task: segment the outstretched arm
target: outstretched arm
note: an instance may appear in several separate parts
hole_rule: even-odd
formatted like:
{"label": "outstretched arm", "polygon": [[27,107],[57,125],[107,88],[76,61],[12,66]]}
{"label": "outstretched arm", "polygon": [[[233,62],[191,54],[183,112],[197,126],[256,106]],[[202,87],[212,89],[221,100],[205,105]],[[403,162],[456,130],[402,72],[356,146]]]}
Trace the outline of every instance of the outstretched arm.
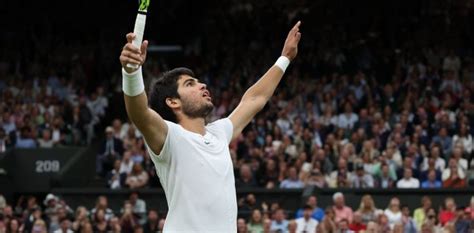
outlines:
{"label": "outstretched arm", "polygon": [[300,22],[298,22],[290,31],[286,39],[282,52],[282,57],[280,57],[275,65],[270,68],[258,81],[245,92],[239,104],[229,117],[232,122],[234,127],[233,138],[237,137],[245,127],[252,119],[266,104],[273,94],[280,81],[289,62],[295,58],[297,54],[298,44],[302,35],[299,31]]}
{"label": "outstretched arm", "polygon": [[[126,110],[129,118],[133,122],[143,135],[148,145],[155,154],[159,154],[166,138],[168,128],[162,117],[157,113],[148,107],[148,100],[144,88],[141,67],[146,58],[146,50],[148,45],[148,41],[144,41],[140,49],[132,45],[132,41],[135,36],[132,32],[126,35],[127,43],[123,48],[121,53],[120,60],[123,68],[122,72],[123,78],[123,87]],[[126,67],[128,63],[141,65],[138,69]]]}

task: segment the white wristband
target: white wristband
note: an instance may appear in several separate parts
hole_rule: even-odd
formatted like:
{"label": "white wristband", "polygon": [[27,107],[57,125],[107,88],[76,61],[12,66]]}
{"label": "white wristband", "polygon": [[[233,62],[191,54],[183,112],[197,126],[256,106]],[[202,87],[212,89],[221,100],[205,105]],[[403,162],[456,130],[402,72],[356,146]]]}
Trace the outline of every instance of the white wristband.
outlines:
{"label": "white wristband", "polygon": [[290,61],[287,57],[283,56],[280,56],[277,60],[275,64],[277,66],[284,72],[285,72],[290,63]]}
{"label": "white wristband", "polygon": [[141,67],[135,71],[131,73],[127,73],[122,67],[122,88],[124,93],[128,96],[137,96],[144,92],[145,88],[144,86],[144,82],[142,76],[142,69]]}

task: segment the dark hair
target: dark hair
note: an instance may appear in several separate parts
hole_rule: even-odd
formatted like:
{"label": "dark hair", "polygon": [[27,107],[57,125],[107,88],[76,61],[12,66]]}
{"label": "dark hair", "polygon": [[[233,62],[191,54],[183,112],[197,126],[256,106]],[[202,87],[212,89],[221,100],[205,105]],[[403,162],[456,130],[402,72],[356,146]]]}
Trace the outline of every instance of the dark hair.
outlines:
{"label": "dark hair", "polygon": [[180,67],[181,68],[176,68],[166,72],[152,85],[149,94],[149,104],[150,108],[157,112],[163,119],[176,123],[177,123],[177,117],[173,111],[166,103],[166,98],[180,98],[178,91],[178,81],[182,75],[187,75],[195,78],[194,72],[188,68]]}

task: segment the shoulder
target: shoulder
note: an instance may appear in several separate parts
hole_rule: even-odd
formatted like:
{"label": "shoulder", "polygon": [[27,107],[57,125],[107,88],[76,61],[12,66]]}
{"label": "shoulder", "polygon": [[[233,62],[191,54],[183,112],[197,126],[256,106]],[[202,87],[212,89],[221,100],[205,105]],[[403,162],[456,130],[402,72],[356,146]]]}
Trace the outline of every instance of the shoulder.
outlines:
{"label": "shoulder", "polygon": [[206,125],[206,128],[209,130],[218,129],[224,127],[233,127],[231,120],[228,118],[223,118],[218,120],[217,120],[210,123]]}

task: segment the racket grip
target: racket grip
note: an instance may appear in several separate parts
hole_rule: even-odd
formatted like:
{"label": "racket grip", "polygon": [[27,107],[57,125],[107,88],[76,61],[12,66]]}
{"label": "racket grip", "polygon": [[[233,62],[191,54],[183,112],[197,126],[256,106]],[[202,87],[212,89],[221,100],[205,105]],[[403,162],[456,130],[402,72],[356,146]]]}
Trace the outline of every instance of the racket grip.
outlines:
{"label": "racket grip", "polygon": [[[134,39],[132,42],[133,45],[140,49],[142,44],[144,31],[146,20],[146,15],[141,13],[138,13],[136,19],[134,29],[135,38]],[[127,64],[127,67],[137,69],[139,66],[135,64]]]}

